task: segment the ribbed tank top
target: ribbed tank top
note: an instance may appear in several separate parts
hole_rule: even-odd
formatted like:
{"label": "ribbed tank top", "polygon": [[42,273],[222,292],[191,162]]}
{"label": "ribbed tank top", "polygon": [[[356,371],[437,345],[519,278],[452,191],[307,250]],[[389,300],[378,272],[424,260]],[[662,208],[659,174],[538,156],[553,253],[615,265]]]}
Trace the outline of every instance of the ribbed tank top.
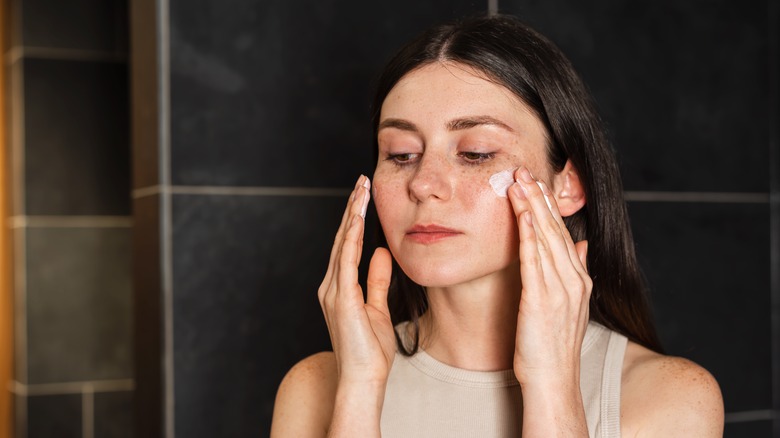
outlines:
{"label": "ribbed tank top", "polygon": [[[397,353],[389,375],[381,419],[382,438],[443,437],[451,438],[458,437],[520,437],[522,428],[522,399],[519,385],[512,370],[491,372],[471,371],[453,367],[436,360],[421,349],[411,358]],[[588,326],[582,347],[580,384],[590,438],[612,438],[620,436],[620,388],[623,359],[627,342],[625,337],[591,321]],[[398,326],[398,334],[406,334],[402,324]]]}

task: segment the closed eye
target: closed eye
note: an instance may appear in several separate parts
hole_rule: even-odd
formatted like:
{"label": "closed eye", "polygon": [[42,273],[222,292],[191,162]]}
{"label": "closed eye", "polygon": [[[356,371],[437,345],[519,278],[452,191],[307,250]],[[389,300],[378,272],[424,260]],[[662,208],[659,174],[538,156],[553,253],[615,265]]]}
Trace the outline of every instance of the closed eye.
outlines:
{"label": "closed eye", "polygon": [[403,153],[399,154],[389,154],[386,159],[387,160],[398,166],[403,166],[411,164],[418,160],[420,154],[414,153]]}
{"label": "closed eye", "polygon": [[463,160],[469,164],[481,164],[495,157],[495,152],[486,153],[472,152],[459,152],[458,154]]}

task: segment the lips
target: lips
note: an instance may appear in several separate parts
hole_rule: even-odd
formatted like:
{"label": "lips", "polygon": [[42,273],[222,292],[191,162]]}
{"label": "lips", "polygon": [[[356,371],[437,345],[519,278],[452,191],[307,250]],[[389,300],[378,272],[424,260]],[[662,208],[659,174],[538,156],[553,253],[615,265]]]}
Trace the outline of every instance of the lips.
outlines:
{"label": "lips", "polygon": [[460,231],[433,224],[431,225],[415,225],[406,231],[406,236],[413,241],[418,243],[427,244],[435,243],[448,238],[457,236],[463,234]]}

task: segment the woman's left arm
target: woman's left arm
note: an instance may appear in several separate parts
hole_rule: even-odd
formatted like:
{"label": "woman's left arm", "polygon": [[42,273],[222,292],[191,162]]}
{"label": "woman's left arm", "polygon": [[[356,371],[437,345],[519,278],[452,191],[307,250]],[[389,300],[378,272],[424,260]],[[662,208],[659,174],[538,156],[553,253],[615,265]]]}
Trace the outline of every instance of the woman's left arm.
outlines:
{"label": "woman's left arm", "polygon": [[519,309],[514,361],[514,370],[522,389],[523,401],[523,437],[587,437],[588,433],[580,387],[580,360],[581,348],[589,318],[588,307],[592,284],[586,268],[587,241],[574,243],[564,223],[552,194],[544,183],[537,183],[526,168],[520,168],[515,174],[517,182],[509,189],[509,195],[517,220],[520,242],[519,252],[522,287]]}
{"label": "woman's left arm", "polygon": [[[544,183],[537,183],[526,169],[522,168],[516,172],[517,183],[510,188],[509,195],[517,220],[520,240],[520,264],[523,288],[518,313],[518,325],[515,347],[514,370],[521,385],[524,405],[523,418],[523,437],[587,437],[588,433],[579,382],[581,348],[589,318],[588,309],[592,283],[586,269],[587,241],[574,243],[564,223],[552,194]],[[621,397],[621,429],[627,436],[644,437],[721,437],[723,433],[723,402],[719,386],[713,377],[701,367],[685,359],[661,355],[629,342],[623,371]]]}
{"label": "woman's left arm", "polygon": [[708,371],[691,361],[681,358],[660,355],[636,344],[630,343],[627,349],[623,373],[621,393],[621,428],[625,436],[648,437],[723,437],[724,409],[722,397],[718,383]]}

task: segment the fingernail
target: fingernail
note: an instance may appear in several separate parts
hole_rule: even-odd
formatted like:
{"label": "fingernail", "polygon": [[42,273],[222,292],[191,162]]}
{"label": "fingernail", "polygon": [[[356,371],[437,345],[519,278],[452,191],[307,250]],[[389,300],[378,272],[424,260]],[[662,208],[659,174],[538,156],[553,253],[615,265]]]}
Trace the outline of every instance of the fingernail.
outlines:
{"label": "fingernail", "polygon": [[366,176],[362,184],[367,190],[370,190],[371,183],[369,178]]}
{"label": "fingernail", "polygon": [[361,216],[364,220],[365,219],[367,211],[367,209],[369,201],[369,194],[368,189],[366,186],[366,191],[363,195],[363,200],[361,208]]}
{"label": "fingernail", "polygon": [[524,218],[527,224],[532,225],[533,225],[533,221],[531,212],[530,211],[524,213]]}
{"label": "fingernail", "polygon": [[514,183],[510,188],[510,189],[514,194],[514,195],[520,199],[527,199],[525,194],[525,190],[520,184],[516,183]]}
{"label": "fingernail", "polygon": [[523,167],[520,172],[520,176],[522,180],[526,183],[530,183],[534,181],[533,177],[530,172],[527,168]]}

